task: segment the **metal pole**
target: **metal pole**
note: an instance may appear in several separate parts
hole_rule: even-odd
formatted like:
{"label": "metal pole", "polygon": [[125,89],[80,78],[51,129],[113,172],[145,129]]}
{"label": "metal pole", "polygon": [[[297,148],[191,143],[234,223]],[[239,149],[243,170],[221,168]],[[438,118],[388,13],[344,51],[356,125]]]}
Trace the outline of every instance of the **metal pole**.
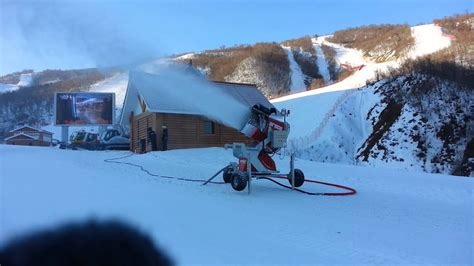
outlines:
{"label": "metal pole", "polygon": [[68,143],[68,128],[70,127],[66,126],[62,126],[61,129],[61,141],[64,143]]}
{"label": "metal pole", "polygon": [[215,174],[202,184],[203,186],[209,183],[210,182],[217,176],[227,168],[231,166],[228,165],[221,169],[217,172]]}
{"label": "metal pole", "polygon": [[295,181],[294,164],[294,154],[293,152],[290,156],[290,172],[291,180],[292,190],[294,190],[295,186]]}
{"label": "metal pole", "polygon": [[103,132],[107,130],[107,126],[99,126],[99,131],[98,129],[99,136],[102,135]]}

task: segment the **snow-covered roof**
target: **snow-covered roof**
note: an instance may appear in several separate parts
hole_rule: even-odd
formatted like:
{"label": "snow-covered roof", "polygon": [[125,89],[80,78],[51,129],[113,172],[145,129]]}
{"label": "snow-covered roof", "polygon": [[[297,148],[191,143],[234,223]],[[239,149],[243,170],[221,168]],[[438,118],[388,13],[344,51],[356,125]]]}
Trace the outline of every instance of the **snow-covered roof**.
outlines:
{"label": "snow-covered roof", "polygon": [[[219,104],[219,100],[221,96],[229,96],[246,106],[250,107],[258,103],[268,107],[274,107],[266,98],[253,84],[244,84],[223,82],[209,81],[203,76],[197,73],[190,71],[181,71],[171,70],[169,71],[163,71],[158,74],[152,74],[141,72],[130,72],[130,76],[121,117],[121,125],[128,125],[128,118],[131,112],[137,109],[139,97],[146,105],[147,111],[153,112],[204,115],[200,110],[199,105],[214,104]],[[226,108],[225,103],[220,103],[223,104],[222,109]],[[212,95],[213,99],[207,98]]]}
{"label": "snow-covered roof", "polygon": [[22,126],[20,126],[8,132],[12,133],[16,131],[27,129],[31,129],[29,130],[39,132],[52,134],[54,133],[46,130],[41,129],[26,125]]}
{"label": "snow-covered roof", "polygon": [[27,134],[21,133],[19,133],[7,138],[5,138],[5,141],[21,136],[28,137],[26,138],[30,139],[38,140],[38,138]]}

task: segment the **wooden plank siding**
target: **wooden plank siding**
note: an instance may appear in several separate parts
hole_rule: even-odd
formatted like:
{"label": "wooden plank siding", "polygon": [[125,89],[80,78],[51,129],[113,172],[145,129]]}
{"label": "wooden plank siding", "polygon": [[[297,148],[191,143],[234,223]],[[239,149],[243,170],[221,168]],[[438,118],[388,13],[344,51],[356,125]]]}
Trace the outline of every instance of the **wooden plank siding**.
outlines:
{"label": "wooden plank siding", "polygon": [[51,143],[40,140],[34,139],[21,139],[13,138],[6,141],[5,140],[5,144],[14,145],[34,146],[42,146],[46,147],[51,146]]}
{"label": "wooden plank siding", "polygon": [[227,143],[239,142],[250,143],[251,140],[238,131],[218,123],[214,121],[214,134],[206,134],[204,131],[204,122],[210,120],[202,116],[185,114],[157,113],[152,113],[146,112],[132,118],[131,140],[131,151],[140,152],[140,140],[145,138],[146,144],[146,152],[151,151],[151,143],[148,139],[147,128],[150,128],[156,132],[158,149],[162,150],[162,127],[166,126],[168,130],[168,150],[173,149],[193,148],[214,147],[222,147]]}
{"label": "wooden plank siding", "polygon": [[156,113],[145,112],[134,117],[132,122],[131,137],[131,143],[130,148],[132,151],[139,152],[140,148],[140,140],[145,140],[146,146],[146,151],[151,151],[151,144],[149,140],[148,142],[148,138],[147,129],[150,128],[156,132],[157,126],[155,116],[156,118]]}

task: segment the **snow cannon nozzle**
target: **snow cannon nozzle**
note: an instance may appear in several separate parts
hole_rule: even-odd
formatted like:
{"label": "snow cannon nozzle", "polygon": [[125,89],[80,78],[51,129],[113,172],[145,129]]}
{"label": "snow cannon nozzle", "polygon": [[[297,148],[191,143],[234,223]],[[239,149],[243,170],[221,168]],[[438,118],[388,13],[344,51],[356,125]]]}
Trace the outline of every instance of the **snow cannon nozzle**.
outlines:
{"label": "snow cannon nozzle", "polygon": [[254,111],[256,111],[263,114],[267,116],[270,116],[271,114],[275,114],[277,113],[277,109],[273,107],[272,108],[268,108],[264,106],[261,104],[257,104],[252,107],[253,112]]}

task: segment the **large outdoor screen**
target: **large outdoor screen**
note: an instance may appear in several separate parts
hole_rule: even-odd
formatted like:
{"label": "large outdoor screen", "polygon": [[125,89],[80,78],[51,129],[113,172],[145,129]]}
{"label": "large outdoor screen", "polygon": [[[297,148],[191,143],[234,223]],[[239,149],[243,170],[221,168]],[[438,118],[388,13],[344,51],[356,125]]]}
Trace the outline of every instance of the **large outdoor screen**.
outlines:
{"label": "large outdoor screen", "polygon": [[76,93],[56,93],[55,98],[55,124],[68,126],[79,125],[109,125],[113,124],[115,101],[115,97],[114,93],[101,93],[80,92]]}

